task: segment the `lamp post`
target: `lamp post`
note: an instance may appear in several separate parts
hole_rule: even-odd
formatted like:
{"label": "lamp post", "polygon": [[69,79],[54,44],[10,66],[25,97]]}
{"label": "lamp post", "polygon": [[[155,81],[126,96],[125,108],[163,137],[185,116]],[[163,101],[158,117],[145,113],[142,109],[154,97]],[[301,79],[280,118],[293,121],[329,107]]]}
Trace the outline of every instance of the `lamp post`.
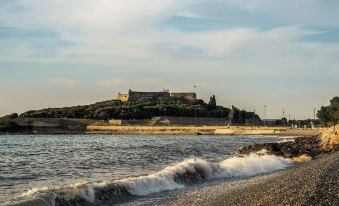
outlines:
{"label": "lamp post", "polygon": [[316,118],[316,108],[313,108],[314,112],[313,110],[314,115],[314,119],[313,117],[314,121]]}
{"label": "lamp post", "polygon": [[197,110],[195,106],[195,125],[195,127],[197,123],[196,119],[197,121],[197,111],[196,110]]}
{"label": "lamp post", "polygon": [[314,128],[316,116],[316,108],[313,108],[313,123],[312,125]]}
{"label": "lamp post", "polygon": [[264,126],[266,126],[266,111],[267,105],[264,105]]}
{"label": "lamp post", "polygon": [[283,107],[282,112],[282,126],[285,126],[285,121],[284,123],[285,119],[285,110]]}

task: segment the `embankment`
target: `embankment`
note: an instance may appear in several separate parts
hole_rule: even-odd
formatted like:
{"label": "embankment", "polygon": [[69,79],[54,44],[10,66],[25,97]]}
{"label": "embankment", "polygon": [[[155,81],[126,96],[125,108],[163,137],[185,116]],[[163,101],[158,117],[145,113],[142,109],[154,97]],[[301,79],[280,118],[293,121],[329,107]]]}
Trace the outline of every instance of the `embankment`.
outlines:
{"label": "embankment", "polygon": [[88,125],[87,128],[87,133],[114,134],[125,134],[148,135],[195,135],[199,134],[214,135],[272,135],[295,136],[308,136],[317,135],[320,131],[317,129],[298,129],[286,127],[260,127],[238,126],[112,126]]}

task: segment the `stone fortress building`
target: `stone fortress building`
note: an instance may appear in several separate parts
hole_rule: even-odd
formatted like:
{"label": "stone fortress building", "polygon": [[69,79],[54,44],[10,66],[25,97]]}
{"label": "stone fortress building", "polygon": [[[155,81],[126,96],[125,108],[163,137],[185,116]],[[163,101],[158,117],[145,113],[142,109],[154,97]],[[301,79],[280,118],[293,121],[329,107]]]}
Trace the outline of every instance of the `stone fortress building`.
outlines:
{"label": "stone fortress building", "polygon": [[161,92],[145,92],[135,91],[129,90],[128,93],[118,93],[117,98],[117,100],[126,101],[137,101],[137,100],[142,98],[145,99],[159,99],[159,98],[163,99],[180,98],[180,99],[195,100],[196,98],[196,93],[192,92],[169,92],[169,90],[164,90]]}

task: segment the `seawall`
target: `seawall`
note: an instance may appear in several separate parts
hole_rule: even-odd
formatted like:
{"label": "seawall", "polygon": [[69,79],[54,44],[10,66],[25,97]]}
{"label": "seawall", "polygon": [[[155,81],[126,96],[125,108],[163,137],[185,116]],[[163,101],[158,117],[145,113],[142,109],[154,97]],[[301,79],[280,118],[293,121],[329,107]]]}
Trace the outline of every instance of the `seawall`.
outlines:
{"label": "seawall", "polygon": [[294,136],[313,136],[319,134],[319,129],[301,129],[282,127],[259,127],[237,126],[106,126],[89,125],[87,128],[87,133],[114,134],[125,134],[148,135],[194,135],[198,134],[215,135],[271,135]]}

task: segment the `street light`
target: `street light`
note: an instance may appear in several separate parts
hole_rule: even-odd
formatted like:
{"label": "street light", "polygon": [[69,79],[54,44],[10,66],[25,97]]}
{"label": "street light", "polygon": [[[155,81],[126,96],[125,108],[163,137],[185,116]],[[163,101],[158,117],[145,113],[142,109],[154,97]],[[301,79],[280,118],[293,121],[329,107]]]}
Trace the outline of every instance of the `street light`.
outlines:
{"label": "street light", "polygon": [[196,110],[197,110],[195,106],[195,126],[197,122],[196,121],[197,117],[197,113]]}
{"label": "street light", "polygon": [[313,110],[314,114],[314,118],[313,118],[315,121],[316,117],[316,108],[313,108],[314,112]]}
{"label": "street light", "polygon": [[284,123],[285,119],[285,110],[283,107],[282,112],[282,125],[285,126],[285,121]]}
{"label": "street light", "polygon": [[264,124],[266,127],[266,111],[267,105],[264,105]]}

